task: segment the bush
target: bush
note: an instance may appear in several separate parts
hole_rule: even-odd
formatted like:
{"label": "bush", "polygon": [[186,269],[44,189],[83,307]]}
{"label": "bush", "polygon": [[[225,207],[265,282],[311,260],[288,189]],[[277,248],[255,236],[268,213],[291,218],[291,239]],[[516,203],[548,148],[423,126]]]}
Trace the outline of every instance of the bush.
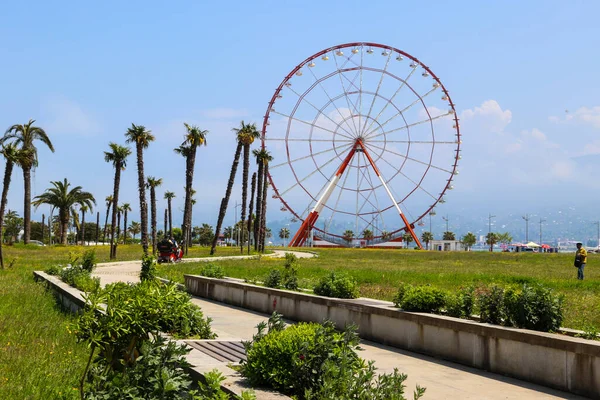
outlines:
{"label": "bush", "polygon": [[273,270],[270,270],[268,275],[264,281],[264,285],[267,287],[274,288],[280,288],[281,286],[281,273],[280,271],[276,269],[271,269]]}
{"label": "bush", "polygon": [[521,328],[530,329],[540,331],[555,331],[559,329],[563,320],[563,297],[554,295],[551,290],[540,285],[531,286],[527,284],[523,284],[519,291],[510,287],[505,293],[504,303],[506,319],[505,324]]}
{"label": "bush", "polygon": [[156,259],[151,255],[144,255],[142,258],[142,264],[140,274],[140,281],[148,281],[156,279]]}
{"label": "bush", "polygon": [[56,264],[47,268],[44,272],[50,275],[54,275],[55,276],[59,275],[63,268],[62,265],[58,265]]}
{"label": "bush", "polygon": [[445,300],[446,304],[445,305],[447,315],[454,317],[461,318],[470,318],[473,312],[474,300],[474,287],[468,287],[466,288],[461,288],[456,294],[452,293],[448,293]]}
{"label": "bush", "polygon": [[423,312],[439,312],[445,304],[445,293],[439,289],[429,286],[409,286],[399,288],[398,294],[394,300],[395,304],[406,311]]}
{"label": "bush", "polygon": [[[322,400],[378,399],[403,400],[405,375],[395,370],[393,374],[384,374],[377,376],[373,363],[366,364],[355,352],[360,349],[355,327],[349,327],[343,332],[336,332],[331,321],[322,324],[310,323],[302,323],[285,328],[280,315],[274,313],[268,324],[262,323],[258,326],[258,332],[251,342],[245,343],[247,358],[241,365],[241,372],[251,384],[271,387],[299,399]],[[419,399],[425,391],[418,386],[413,398]]]}
{"label": "bush", "polygon": [[359,291],[358,286],[355,280],[343,274],[336,274],[335,272],[331,272],[330,274],[322,278],[314,288],[314,293],[318,295],[329,297],[344,298],[352,299],[359,297]]}
{"label": "bush", "polygon": [[95,292],[99,290],[100,286],[100,279],[96,277],[92,279],[90,271],[86,270],[81,266],[71,266],[61,269],[58,274],[58,275],[62,281],[82,291],[87,292]]}
{"label": "bush", "polygon": [[[201,311],[191,303],[189,295],[177,289],[175,284],[164,285],[155,281],[146,281],[136,285],[118,283],[109,285],[104,289],[91,294],[86,298],[86,309],[79,317],[73,327],[79,341],[89,342],[91,361],[97,349],[99,354],[94,360],[91,370],[84,371],[81,387],[82,392],[84,380],[90,384],[91,392],[87,394],[87,398],[190,398],[188,393],[183,397],[177,397],[179,388],[186,388],[184,379],[179,372],[183,365],[180,361],[184,350],[173,343],[164,346],[164,342],[159,342],[160,332],[165,332],[177,336],[197,336],[203,339],[211,339],[215,337],[210,328],[210,319],[204,319]],[[138,396],[139,385],[143,386],[145,391]],[[117,397],[105,393],[120,393]],[[98,312],[102,307],[104,312]]]}
{"label": "bush", "polygon": [[476,300],[480,313],[481,322],[485,322],[493,324],[501,324],[505,318],[504,299],[504,289],[496,285],[494,285],[489,288],[479,288],[476,292]]}
{"label": "bush", "polygon": [[214,263],[208,263],[200,270],[199,274],[206,277],[222,279],[225,275],[225,271],[224,270],[221,266],[213,264]]}
{"label": "bush", "polygon": [[91,249],[93,250],[86,251],[83,256],[82,258],[82,262],[81,267],[85,270],[91,273],[96,266],[97,260],[96,262],[96,257],[95,250]]}

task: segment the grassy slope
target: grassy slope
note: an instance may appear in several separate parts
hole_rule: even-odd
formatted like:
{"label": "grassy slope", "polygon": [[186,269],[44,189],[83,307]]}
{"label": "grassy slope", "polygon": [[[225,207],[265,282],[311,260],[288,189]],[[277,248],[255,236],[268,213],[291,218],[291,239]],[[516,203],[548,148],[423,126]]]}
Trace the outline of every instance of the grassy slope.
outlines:
{"label": "grassy slope", "polygon": [[[302,287],[312,287],[328,270],[346,271],[359,282],[362,296],[391,300],[400,281],[416,284],[429,284],[449,290],[472,284],[483,283],[513,284],[523,282],[539,282],[565,295],[566,309],[564,326],[578,328],[591,324],[600,327],[600,269],[598,263],[600,256],[594,254],[590,255],[586,269],[586,281],[576,281],[576,269],[572,266],[573,254],[544,254],[465,252],[436,252],[405,250],[340,249],[314,249],[319,254],[318,258],[301,260],[299,278]],[[282,260],[263,260],[218,261],[228,276],[262,280],[270,268],[283,265]],[[175,266],[161,266],[158,270],[163,275],[182,282],[184,273],[196,273],[203,265],[184,264]]]}

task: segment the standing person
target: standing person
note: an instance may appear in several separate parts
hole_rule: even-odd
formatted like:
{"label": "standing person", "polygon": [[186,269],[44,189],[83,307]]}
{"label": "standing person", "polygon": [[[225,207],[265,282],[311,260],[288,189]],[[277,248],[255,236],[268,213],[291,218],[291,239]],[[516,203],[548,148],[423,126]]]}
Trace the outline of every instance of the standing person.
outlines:
{"label": "standing person", "polygon": [[577,246],[577,250],[575,256],[574,266],[578,268],[577,279],[579,280],[583,280],[584,278],[584,268],[586,264],[587,260],[587,253],[586,249],[582,247],[582,243],[577,243],[576,246]]}

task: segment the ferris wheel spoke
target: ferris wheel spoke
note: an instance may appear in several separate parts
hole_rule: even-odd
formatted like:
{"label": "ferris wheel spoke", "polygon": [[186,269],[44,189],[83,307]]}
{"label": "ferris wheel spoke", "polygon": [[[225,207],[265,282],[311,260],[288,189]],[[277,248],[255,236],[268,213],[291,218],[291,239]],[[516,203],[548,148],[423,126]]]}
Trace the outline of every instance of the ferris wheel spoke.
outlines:
{"label": "ferris wheel spoke", "polygon": [[348,173],[349,174],[345,174],[343,182],[341,187],[339,186],[338,185],[339,191],[334,208],[332,210],[332,214],[328,222],[329,227],[331,223],[336,212],[337,212],[340,200],[343,193],[343,189],[350,174]]}
{"label": "ferris wheel spoke", "polygon": [[424,141],[402,140],[369,140],[365,143],[389,143],[414,144],[436,144],[434,145],[441,144],[457,144],[457,142],[455,141]]}
{"label": "ferris wheel spoke", "polygon": [[[410,124],[397,128],[387,131],[383,131],[383,132],[376,135],[370,137],[368,141],[370,141],[375,138],[379,137],[398,131],[407,129],[424,123],[432,122],[440,118],[446,117],[452,114],[446,113],[442,114],[435,117],[431,117],[424,120],[420,121]],[[408,142],[412,143],[414,142],[410,141]]]}
{"label": "ferris wheel spoke", "polygon": [[447,169],[442,168],[426,162],[410,157],[385,148],[370,144],[365,143],[366,148],[367,147],[372,147],[398,156],[404,159],[408,160],[439,170],[447,173],[452,174],[453,172]]}
{"label": "ferris wheel spoke", "polygon": [[[311,73],[316,82],[325,94],[329,101],[335,108],[341,119],[347,126],[350,130],[352,130],[352,126],[348,123],[348,119],[342,114],[340,110],[337,106],[335,102],[329,94],[322,84],[322,83],[316,76],[311,67],[309,70]],[[355,128],[355,134],[358,134],[358,131],[356,131],[356,126]],[[340,128],[342,122],[340,122]],[[350,112],[351,114],[351,110],[349,110]]]}
{"label": "ferris wheel spoke", "polygon": [[292,92],[297,95],[300,100],[300,101],[304,101],[308,104],[318,112],[333,123],[336,127],[337,126],[349,135],[348,137],[352,137],[354,135],[350,132],[349,132],[343,127],[337,123],[330,117],[326,114],[321,112],[315,105],[290,87],[288,89]]}
{"label": "ferris wheel spoke", "polygon": [[[415,100],[410,104],[406,107],[391,117],[380,125],[380,128],[382,128],[395,119],[399,116],[402,115],[416,104],[420,102],[424,104],[423,99],[427,97],[430,94],[434,92],[437,88],[435,87],[429,91],[424,95],[422,96],[418,96],[416,100]],[[365,138],[369,138],[370,134],[371,135],[378,130],[377,129],[370,131],[365,137]],[[429,115],[429,112],[425,106],[425,108],[428,115]]]}
{"label": "ferris wheel spoke", "polygon": [[369,131],[376,120],[378,120],[380,117],[385,111],[389,105],[393,103],[393,101],[395,98],[406,84],[416,70],[416,68],[412,68],[411,71],[404,80],[400,81],[402,82],[399,87],[392,96],[382,109],[380,111],[376,117],[374,118],[366,129],[366,131]]}
{"label": "ferris wheel spoke", "polygon": [[[297,182],[289,188],[283,191],[278,197],[282,197],[286,194],[291,190],[296,187],[315,174],[319,171],[319,169],[315,169],[310,173],[306,176],[300,180],[297,180]],[[321,166],[322,169],[338,158],[337,155],[336,155]]]}
{"label": "ferris wheel spoke", "polygon": [[[317,155],[319,155],[345,148],[349,148],[353,144],[346,144],[335,147],[329,148],[325,150],[318,152],[309,154],[309,155],[286,161],[279,164],[273,166],[269,166],[269,170],[270,168],[272,170],[285,165],[289,165],[292,163],[313,157]],[[340,152],[343,152],[347,149],[345,149]]]}
{"label": "ferris wheel spoke", "polygon": [[[381,218],[384,229],[385,229],[385,223],[383,215],[379,202],[375,188],[371,174],[371,169],[367,168],[367,172],[368,178],[367,178],[370,184],[373,189],[374,198],[376,203],[376,209],[378,210],[378,214]],[[363,157],[366,158],[364,155],[363,153]],[[367,161],[366,159],[365,162]]]}
{"label": "ferris wheel spoke", "polygon": [[[373,97],[369,110],[366,117],[370,117],[372,112],[375,101],[377,97],[386,72],[391,58],[392,52],[389,52],[387,60],[383,70],[382,71],[380,79],[374,96]],[[363,135],[365,131],[364,129],[359,134]],[[366,123],[365,124],[364,128],[366,128]]]}
{"label": "ferris wheel spoke", "polygon": [[[337,71],[338,71],[338,75],[342,89],[343,93],[347,93],[347,89],[345,87],[342,77],[343,73],[339,72],[340,71],[340,67],[338,64],[337,57],[334,57],[334,59]],[[350,105],[350,101],[347,95],[344,95],[348,108],[352,114],[352,108]],[[354,126],[355,131],[358,132],[358,129],[355,122],[353,118],[352,117],[352,122]],[[344,62],[345,63],[342,65],[342,69],[350,59],[349,57],[348,60]],[[354,105],[354,110],[356,110],[356,108]]]}
{"label": "ferris wheel spoke", "polygon": [[[401,175],[413,184],[415,185],[415,187],[419,189],[431,197],[432,199],[437,200],[437,198],[424,188],[418,183],[413,180],[405,174],[400,170],[397,170],[400,175]],[[384,158],[381,159],[392,168],[396,169],[396,167],[389,162],[389,161]]]}
{"label": "ferris wheel spoke", "polygon": [[[324,131],[329,132],[335,135],[336,134],[347,138],[350,140],[349,141],[354,139],[350,136],[345,135],[339,132],[336,132],[332,130],[323,127],[314,123],[313,123],[296,118],[289,115],[278,112],[274,110],[271,110],[272,113],[279,115],[284,117],[313,127]],[[274,140],[267,137],[266,136],[265,140]],[[321,114],[325,115],[319,110],[318,110],[320,114]]]}
{"label": "ferris wheel spoke", "polygon": [[[265,138],[266,141],[272,141],[303,142],[326,142],[330,143],[333,141],[330,139],[313,139],[309,138],[303,139],[296,138],[292,139],[286,138]],[[349,143],[353,141],[351,140],[342,140],[344,141],[342,142],[347,142]]]}
{"label": "ferris wheel spoke", "polygon": [[[358,207],[360,190],[360,183],[361,183],[359,179],[360,175],[360,157],[356,157],[357,161],[356,173],[357,179],[356,178],[357,183],[356,188],[356,213],[355,226],[355,230],[358,230],[358,219],[359,211]],[[359,128],[360,126],[360,121],[359,123]]]}
{"label": "ferris wheel spoke", "polygon": [[360,60],[361,63],[360,68],[360,80],[359,101],[359,111],[358,122],[359,132],[362,131],[361,123],[362,115],[362,107],[363,79],[363,64],[364,52],[361,51],[360,54],[361,55]]}

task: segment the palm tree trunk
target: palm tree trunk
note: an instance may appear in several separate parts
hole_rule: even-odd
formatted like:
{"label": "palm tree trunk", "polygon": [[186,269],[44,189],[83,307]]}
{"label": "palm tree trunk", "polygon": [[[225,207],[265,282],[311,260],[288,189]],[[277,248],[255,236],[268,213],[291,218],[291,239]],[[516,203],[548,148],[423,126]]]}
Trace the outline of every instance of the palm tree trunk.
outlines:
{"label": "palm tree trunk", "polygon": [[[42,214],[41,232],[41,240],[43,244],[44,238],[45,220],[45,214]],[[1,233],[1,229],[0,231]]]}
{"label": "palm tree trunk", "polygon": [[82,214],[81,231],[81,236],[82,246],[85,246],[85,212],[86,211],[82,210]]}
{"label": "palm tree trunk", "polygon": [[264,175],[263,180],[262,206],[261,216],[260,231],[260,242],[259,247],[261,248],[258,250],[264,253],[265,249],[266,224],[267,195],[268,181],[267,183],[268,171],[268,164],[265,163],[263,170]]}
{"label": "palm tree trunk", "polygon": [[118,211],[117,216],[117,243],[120,239],[121,235],[121,224],[120,226],[121,220],[121,213],[122,212]]}
{"label": "palm tree trunk", "polygon": [[[3,184],[2,196],[0,202],[0,236],[2,236],[4,220],[5,211],[7,203],[7,196],[10,184],[13,167],[13,163],[7,160],[5,170]],[[0,237],[0,265],[3,270],[4,266],[3,254],[2,249],[3,237]]]}
{"label": "palm tree trunk", "polygon": [[173,236],[172,219],[172,204],[171,199],[168,199],[168,206],[169,224],[169,237],[171,237]]}
{"label": "palm tree trunk", "polygon": [[167,237],[168,235],[168,229],[167,231],[168,225],[168,211],[166,208],[164,211],[164,237]]}
{"label": "palm tree trunk", "polygon": [[123,235],[123,244],[126,244],[127,236],[127,224],[128,216],[128,212],[125,208],[124,212],[124,216]]}
{"label": "palm tree trunk", "polygon": [[112,203],[109,203],[107,206],[107,210],[106,215],[104,227],[103,237],[103,241],[104,243],[106,242],[107,230],[108,220],[111,207]]}
{"label": "palm tree trunk", "polygon": [[242,195],[241,218],[241,231],[242,240],[240,244],[240,252],[243,253],[243,243],[245,223],[247,198],[248,182],[249,164],[249,160],[250,144],[244,144],[244,151],[243,160],[244,164],[243,166],[242,189]]}
{"label": "palm tree trunk", "polygon": [[52,243],[53,223],[52,224],[53,217],[53,213],[54,207],[51,207],[50,215],[49,217],[48,224],[49,236],[48,241],[49,245],[50,245],[54,244]]}
{"label": "palm tree trunk", "polygon": [[111,221],[112,221],[111,228],[111,248],[110,259],[116,259],[117,249],[117,240],[115,240],[115,235],[117,220],[117,210],[118,198],[120,182],[120,176],[122,165],[120,162],[115,167],[114,189],[113,190],[112,216]]}
{"label": "palm tree trunk", "polygon": [[136,143],[136,148],[137,152],[138,182],[139,196],[140,200],[141,228],[141,239],[144,255],[148,255],[148,219],[147,206],[145,194],[144,164],[143,159],[143,149],[140,143]]}
{"label": "palm tree trunk", "polygon": [[242,146],[241,142],[238,142],[231,169],[225,196],[222,200],[219,213],[215,234],[211,248],[210,254],[214,255],[218,239],[222,225],[226,212],[231,192],[233,186],[241,152]]}
{"label": "palm tree trunk", "polygon": [[98,245],[99,235],[99,230],[100,214],[98,210],[97,212],[96,230],[96,238],[95,242],[96,246]]}
{"label": "palm tree trunk", "polygon": [[256,200],[256,217],[254,225],[254,235],[255,241],[254,246],[256,252],[259,248],[259,229],[262,219],[261,215],[262,211],[262,197],[263,173],[263,160],[259,158],[258,166],[258,170]]}
{"label": "palm tree trunk", "polygon": [[23,166],[24,190],[24,238],[24,244],[28,244],[30,239],[31,223],[30,224],[31,212],[31,167]]}
{"label": "palm tree trunk", "polygon": [[151,214],[151,230],[152,250],[152,254],[156,254],[156,228],[157,224],[156,215],[156,200],[155,189],[152,185],[150,188]]}
{"label": "palm tree trunk", "polygon": [[59,218],[61,226],[61,244],[66,245],[67,245],[68,230],[69,218],[69,210],[67,209],[59,209]]}
{"label": "palm tree trunk", "polygon": [[[253,219],[252,215],[253,213],[254,199],[256,187],[256,180],[257,176],[256,172],[252,174],[251,185],[251,193],[249,207],[248,222],[247,227],[248,225],[248,254],[250,254],[250,245],[251,247],[250,238],[250,232],[253,232],[252,226],[253,224]],[[256,242],[257,238],[254,235],[254,241]]]}
{"label": "palm tree trunk", "polygon": [[193,178],[195,163],[196,151],[197,147],[192,147],[192,148],[186,158],[186,191],[184,211],[183,236],[183,241],[185,249],[184,248],[186,256],[188,252],[188,247],[190,239],[191,223],[192,199]]}

